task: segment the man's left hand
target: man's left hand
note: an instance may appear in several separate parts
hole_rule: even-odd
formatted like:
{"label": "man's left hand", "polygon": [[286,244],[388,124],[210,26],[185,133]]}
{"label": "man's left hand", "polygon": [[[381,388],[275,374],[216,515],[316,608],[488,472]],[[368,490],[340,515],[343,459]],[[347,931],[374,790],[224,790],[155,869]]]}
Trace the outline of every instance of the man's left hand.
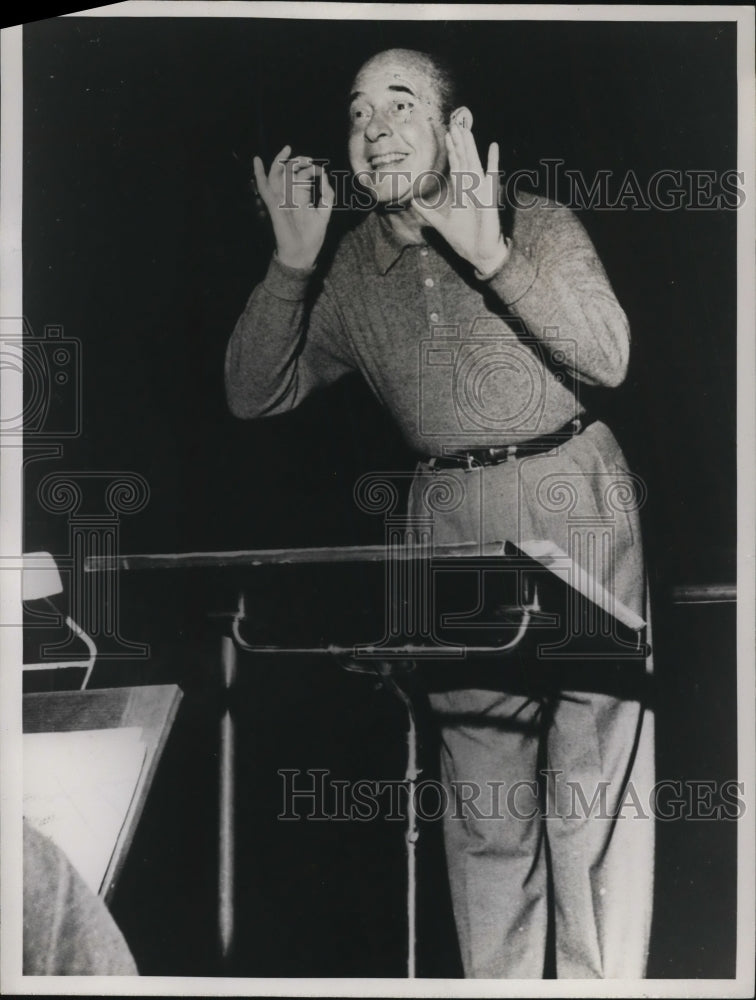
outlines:
{"label": "man's left hand", "polygon": [[450,188],[447,201],[442,208],[430,208],[415,197],[411,206],[420,218],[437,230],[458,254],[472,264],[481,276],[494,273],[508,261],[510,251],[508,243],[502,235],[498,210],[498,143],[493,143],[489,146],[487,168],[484,172],[471,130],[452,122],[445,137],[450,169]]}

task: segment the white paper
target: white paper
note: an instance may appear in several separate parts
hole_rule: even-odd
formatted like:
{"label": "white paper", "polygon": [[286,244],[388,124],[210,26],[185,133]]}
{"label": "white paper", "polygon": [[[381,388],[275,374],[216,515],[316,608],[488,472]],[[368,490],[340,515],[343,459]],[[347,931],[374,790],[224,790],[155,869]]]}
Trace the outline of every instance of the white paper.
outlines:
{"label": "white paper", "polygon": [[140,727],[23,734],[24,777],[23,814],[35,828],[52,839],[63,851],[94,893],[99,892],[135,792],[144,762],[146,750]]}
{"label": "white paper", "polygon": [[574,561],[556,544],[547,540],[528,540],[520,543],[518,547],[527,555],[544,566],[565,582],[600,608],[608,612],[632,630],[638,630],[644,627],[645,623],[641,617],[607,590],[592,576]]}

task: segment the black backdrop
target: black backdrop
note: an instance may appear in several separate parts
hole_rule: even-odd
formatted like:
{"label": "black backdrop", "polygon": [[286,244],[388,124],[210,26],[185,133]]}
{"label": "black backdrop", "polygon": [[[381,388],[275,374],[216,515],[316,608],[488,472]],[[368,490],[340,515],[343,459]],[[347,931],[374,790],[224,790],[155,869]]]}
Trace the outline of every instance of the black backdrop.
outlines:
{"label": "black backdrop", "polygon": [[[393,45],[441,50],[460,67],[479,145],[500,141],[504,169],[531,168],[552,157],[589,178],[611,170],[613,189],[631,168],[643,184],[659,169],[724,171],[734,167],[737,154],[735,28],[717,23],[460,22],[421,24],[405,18],[383,22],[71,18],[37,22],[24,28],[24,312],[37,337],[51,323],[81,341],[82,431],[55,460],[37,459],[27,465],[25,549],[67,554],[67,521],[42,509],[35,491],[43,475],[64,471],[133,471],[149,482],[149,504],[121,524],[122,552],[177,551],[381,541],[383,525],[356,510],[351,487],[362,471],[411,467],[412,458],[359,380],[347,381],[288,416],[252,424],[234,420],[226,410],[222,380],[225,343],[250,290],[263,273],[272,247],[266,222],[256,215],[249,186],[253,152],[269,158],[285,143],[345,167],[345,97],[354,71],[370,53]],[[594,401],[614,426],[635,471],[647,480],[646,545],[659,594],[676,584],[732,579],[735,535],[736,212],[653,209],[580,213],[631,323],[634,344],[629,377],[621,388]],[[330,829],[301,839],[258,817],[248,820],[257,837],[244,882],[265,902],[247,919],[256,954],[239,974],[402,975],[401,928],[379,916],[401,911],[400,842],[373,830],[369,847]],[[215,739],[204,705],[200,643],[188,654],[184,733],[172,746],[157,797],[165,806],[145,819],[133,866],[117,912],[144,971],[212,973],[212,871],[213,829],[206,815],[183,844],[169,818],[212,809],[213,754],[198,751]],[[283,713],[277,678],[261,674],[248,692],[253,721],[241,757],[272,817],[280,800],[275,768],[350,762],[342,774],[401,774],[401,753],[379,748],[402,721],[351,679],[291,668]],[[699,617],[707,641],[698,641],[678,612],[657,618],[657,664],[663,682],[658,714],[660,775],[732,778],[735,751],[733,617],[713,618],[708,610]],[[660,830],[653,975],[731,975],[735,831],[669,823]],[[426,954],[424,968],[437,975],[459,974],[446,902],[437,897],[425,909],[450,957]],[[137,596],[125,634],[141,641],[148,598]],[[144,927],[144,898],[164,930]],[[366,901],[391,897],[371,922]],[[351,223],[346,213],[335,213],[334,230]],[[152,664],[143,679],[161,679]]]}
{"label": "black backdrop", "polygon": [[[66,468],[132,470],[146,476],[152,494],[146,510],[123,524],[125,549],[177,550],[356,540],[380,528],[361,519],[351,500],[351,483],[361,470],[408,463],[401,445],[360,384],[341,387],[299,415],[257,424],[242,424],[227,414],[221,377],[225,341],[270,252],[268,228],[255,214],[249,187],[253,152],[270,157],[286,142],[345,167],[344,99],[354,69],[376,49],[397,44],[447,51],[458,63],[477,122],[478,145],[500,140],[503,168],[536,168],[544,158],[558,158],[590,179],[600,170],[612,170],[612,192],[631,168],[643,183],[660,169],[725,171],[736,166],[735,27],[716,23],[450,23],[74,18],[38,22],[25,28],[24,304],[35,334],[52,322],[82,341],[83,435],[64,450]],[[631,323],[635,349],[626,385],[602,402],[636,470],[649,482],[649,547],[669,583],[706,579],[725,571],[712,552],[733,547],[735,525],[736,215],[734,211],[584,211],[582,215]],[[55,548],[55,523],[29,508],[28,545]]]}

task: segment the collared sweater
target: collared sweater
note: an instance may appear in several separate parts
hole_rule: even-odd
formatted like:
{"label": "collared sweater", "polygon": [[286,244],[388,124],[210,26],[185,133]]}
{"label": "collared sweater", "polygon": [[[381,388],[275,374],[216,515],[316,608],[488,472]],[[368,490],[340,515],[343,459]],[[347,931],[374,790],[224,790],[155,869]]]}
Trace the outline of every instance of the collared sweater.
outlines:
{"label": "collared sweater", "polygon": [[423,457],[462,449],[508,445],[556,432],[582,411],[580,383],[614,387],[625,378],[630,344],[628,324],[587,233],[573,213],[559,204],[534,196],[529,206],[514,211],[509,259],[496,273],[482,278],[431,231],[421,244],[399,240],[386,217],[374,211],[342,239],[327,271],[289,268],[273,257],[264,279],[253,291],[228,343],[225,372],[227,396],[232,413],[245,419],[283,413],[298,405],[308,394],[355,370],[361,372],[373,392],[396,420],[410,448]]}

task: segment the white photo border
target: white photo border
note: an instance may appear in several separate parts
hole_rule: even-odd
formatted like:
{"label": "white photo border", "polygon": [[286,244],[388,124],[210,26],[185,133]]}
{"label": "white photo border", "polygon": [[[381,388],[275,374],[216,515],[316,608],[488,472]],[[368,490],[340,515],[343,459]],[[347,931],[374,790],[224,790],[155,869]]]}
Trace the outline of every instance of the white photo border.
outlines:
{"label": "white photo border", "polygon": [[[745,203],[738,211],[738,502],[737,587],[739,780],[745,783],[746,812],[738,827],[738,936],[736,978],[727,980],[541,981],[302,979],[240,979],[164,977],[24,977],[21,973],[21,672],[22,652],[20,628],[1,627],[0,714],[2,782],[0,790],[2,921],[0,925],[1,989],[6,994],[241,996],[389,996],[690,997],[742,997],[753,996],[756,883],[754,840],[756,733],[754,706],[754,556],[756,552],[754,470],[756,447],[754,291],[756,219],[754,128],[754,9],[743,6],[508,5],[504,4],[435,5],[403,4],[401,16],[417,20],[474,20],[727,21],[738,24],[738,170],[744,174]],[[0,316],[22,316],[22,247],[21,232],[23,92],[22,75],[22,25],[2,30],[2,113],[0,199]],[[397,16],[397,4],[208,2],[139,0],[63,15],[109,18],[195,17],[383,20]],[[0,462],[1,539],[0,546],[0,625],[20,620],[21,594],[22,447],[3,447]],[[20,412],[20,383],[2,370],[2,413]]]}

